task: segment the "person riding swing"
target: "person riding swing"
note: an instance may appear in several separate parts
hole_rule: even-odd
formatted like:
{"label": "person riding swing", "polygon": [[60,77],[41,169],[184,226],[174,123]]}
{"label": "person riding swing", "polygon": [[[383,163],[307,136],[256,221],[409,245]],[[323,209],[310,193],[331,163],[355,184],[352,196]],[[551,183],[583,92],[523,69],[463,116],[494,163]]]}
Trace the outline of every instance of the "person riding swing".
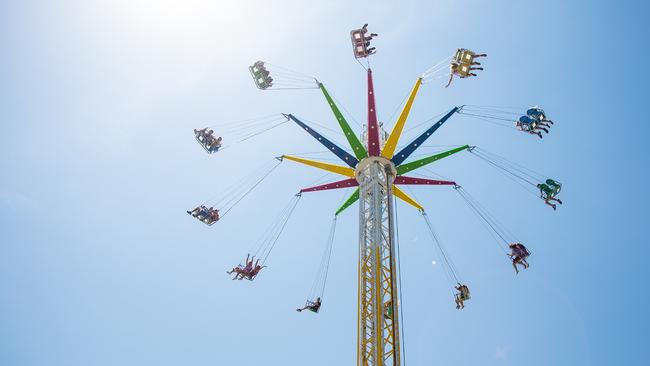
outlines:
{"label": "person riding swing", "polygon": [[385,305],[384,310],[384,314],[383,314],[385,319],[392,319],[393,317],[394,310],[393,308],[392,301],[388,301]]}
{"label": "person riding swing", "polygon": [[534,135],[538,135],[540,139],[543,137],[539,130],[543,131],[547,134],[549,131],[545,126],[534,119],[528,116],[521,116],[516,123],[516,127],[520,130]]}
{"label": "person riding swing", "polygon": [[469,290],[467,286],[459,283],[458,282],[456,287],[455,285],[455,289],[458,291],[455,296],[456,308],[457,309],[463,309],[464,307],[464,301],[469,300],[470,298],[470,294]]}
{"label": "person riding swing", "polygon": [[478,75],[470,71],[479,70],[483,70],[483,67],[474,67],[468,66],[464,64],[455,62],[452,61],[450,65],[450,77],[448,82],[445,87],[449,87],[453,79],[454,75],[456,75],[461,78],[465,78],[473,76],[475,77]]}
{"label": "person riding swing", "polygon": [[222,138],[221,136],[217,137],[212,136],[211,140],[207,142],[207,147],[210,153],[215,152],[216,152],[221,148],[222,144]]}
{"label": "person riding swing", "polygon": [[244,275],[249,272],[253,270],[253,265],[255,256],[254,255],[251,259],[249,254],[247,254],[247,257],[245,261],[245,265],[244,266],[240,264],[232,269],[232,270],[225,272],[228,274],[236,273],[234,278],[233,279],[233,280],[237,279],[239,275]]}
{"label": "person riding swing", "polygon": [[526,259],[530,254],[526,247],[520,243],[515,243],[508,245],[512,252],[507,254],[512,260],[512,265],[518,275],[519,271],[517,265],[519,264],[523,266],[523,269],[528,269],[529,265]]}
{"label": "person riding swing", "polygon": [[534,119],[539,122],[543,123],[546,125],[552,125],[555,123],[547,118],[545,113],[543,109],[542,109],[537,106],[529,108],[526,112],[527,116]]}
{"label": "person riding swing", "polygon": [[481,64],[475,61],[475,58],[482,57],[487,57],[487,54],[476,54],[472,51],[464,48],[459,48],[456,52],[454,57],[450,64],[450,77],[448,82],[445,87],[449,87],[455,74],[461,78],[465,78],[473,76],[478,76],[471,71],[477,70],[483,70],[483,67],[473,67]]}
{"label": "person riding swing", "polygon": [[556,211],[556,204],[550,202],[552,201],[559,202],[557,203],[562,204],[561,200],[554,197],[559,193],[561,189],[561,184],[551,179],[547,179],[545,183],[538,184],[537,187],[540,191],[540,198],[542,198],[546,204],[550,206]]}
{"label": "person riding swing", "polygon": [[259,262],[259,258],[255,263],[254,267],[248,272],[244,273],[242,273],[240,278],[238,279],[241,280],[245,278],[251,281],[256,277],[261,270],[262,269],[266,267],[267,266],[260,265]]}
{"label": "person riding swing", "polygon": [[302,312],[303,310],[307,310],[311,311],[315,313],[318,313],[320,308],[322,304],[321,299],[319,296],[315,301],[313,301],[307,300],[305,306],[301,308],[296,309],[297,312]]}

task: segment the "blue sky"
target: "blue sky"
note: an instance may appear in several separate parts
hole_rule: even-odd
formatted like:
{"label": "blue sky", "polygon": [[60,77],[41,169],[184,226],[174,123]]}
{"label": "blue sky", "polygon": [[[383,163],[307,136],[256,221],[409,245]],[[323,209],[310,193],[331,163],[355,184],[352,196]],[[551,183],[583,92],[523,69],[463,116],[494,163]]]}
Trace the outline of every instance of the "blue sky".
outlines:
{"label": "blue sky", "polygon": [[254,88],[246,67],[259,58],[317,76],[360,123],[365,118],[365,74],[352,57],[347,32],[366,22],[380,35],[373,63],[379,118],[390,126],[389,116],[422,72],[461,46],[488,53],[484,72],[475,80],[457,80],[448,90],[434,83],[424,86],[413,108],[410,125],[461,104],[520,106],[541,104],[557,124],[544,140],[456,115],[429,140],[430,145],[474,144],[563,181],[563,206],[555,212],[468,153],[461,153],[431,166],[435,172],[458,181],[533,250],[530,269],[516,276],[498,246],[450,187],[414,188],[474,296],[462,312],[455,310],[442,267],[430,264],[436,258],[423,221],[412,208],[398,204],[407,364],[508,365],[643,365],[648,363],[646,296],[648,242],[645,236],[648,126],[643,120],[647,77],[641,65],[648,55],[644,24],[647,5],[641,2],[529,1],[364,3],[283,1],[232,3],[201,1],[25,1],[0,3],[0,107],[0,365],[221,365],[235,362],[324,365],[354,363],[356,351],[356,286],[357,224],[356,205],[340,216],[323,308],[319,315],[295,313],[311,286],[334,212],[344,192],[305,194],[263,273],[253,283],[231,281],[223,271],[238,263],[294,193],[320,177],[322,173],[286,162],[221,222],[209,228],[189,218],[183,211],[224,189],[279,154],[322,149],[303,131],[289,124],[209,157],[193,140],[192,128],[287,111],[325,125],[336,126],[318,91],[262,92]]}

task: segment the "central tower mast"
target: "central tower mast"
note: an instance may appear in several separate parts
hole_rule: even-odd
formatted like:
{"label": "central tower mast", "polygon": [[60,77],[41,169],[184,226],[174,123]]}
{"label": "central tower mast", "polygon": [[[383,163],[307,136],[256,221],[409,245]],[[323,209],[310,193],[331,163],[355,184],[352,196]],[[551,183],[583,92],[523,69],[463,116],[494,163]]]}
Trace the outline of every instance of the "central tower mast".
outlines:
{"label": "central tower mast", "polygon": [[355,176],[359,186],[359,254],[358,277],[358,366],[374,365],[400,365],[399,331],[396,271],[395,272],[394,228],[392,208],[392,186],[396,176],[395,166],[390,160],[380,156],[382,134],[377,120],[372,72],[368,68],[368,101],[367,150],[369,156],[360,161],[355,170]]}

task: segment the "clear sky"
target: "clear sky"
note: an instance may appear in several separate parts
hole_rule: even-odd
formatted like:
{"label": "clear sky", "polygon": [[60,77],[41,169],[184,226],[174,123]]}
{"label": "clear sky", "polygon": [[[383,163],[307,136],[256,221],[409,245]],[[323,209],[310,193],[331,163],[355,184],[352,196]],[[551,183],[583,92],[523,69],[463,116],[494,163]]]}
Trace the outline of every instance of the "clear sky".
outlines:
{"label": "clear sky", "polygon": [[[287,111],[335,129],[335,122],[318,90],[262,92],[254,88],[246,67],[259,58],[317,76],[360,123],[365,119],[365,73],[352,58],[348,31],[367,22],[379,36],[373,64],[379,116],[391,127],[390,116],[420,74],[460,46],[488,53],[483,74],[472,80],[457,80],[448,90],[433,82],[422,87],[407,127],[460,104],[515,106],[542,105],[556,124],[545,140],[456,115],[426,143],[432,145],[477,145],[562,181],[564,205],[556,212],[467,152],[430,166],[436,173],[457,180],[533,251],[530,269],[516,276],[502,251],[451,187],[413,188],[413,192],[424,205],[473,295],[463,311],[456,310],[444,275],[420,215],[408,205],[398,204],[407,365],[648,365],[647,259],[647,124],[644,119],[648,77],[643,65],[648,55],[645,3],[629,1],[486,1],[358,2],[146,0],[88,1],[27,1],[0,1],[0,365],[224,365],[234,363],[317,366],[355,363],[356,348],[357,204],[341,215],[321,314],[298,313],[316,273],[332,215],[345,193],[335,191],[304,195],[265,269],[255,281],[231,281],[224,271],[239,262],[293,194],[323,174],[287,161],[219,223],[209,228],[188,217],[184,211],[223,190],[277,155],[323,150],[309,135],[288,124],[209,157],[193,140],[192,128]],[[325,130],[337,142],[342,136]]]}

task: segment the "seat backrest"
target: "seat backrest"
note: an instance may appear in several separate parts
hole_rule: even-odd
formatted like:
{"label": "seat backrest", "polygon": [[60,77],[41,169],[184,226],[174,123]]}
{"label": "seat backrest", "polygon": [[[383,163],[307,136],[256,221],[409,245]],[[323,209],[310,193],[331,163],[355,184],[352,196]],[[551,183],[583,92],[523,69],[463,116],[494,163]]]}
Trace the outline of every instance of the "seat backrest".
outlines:
{"label": "seat backrest", "polygon": [[350,32],[351,36],[351,40],[353,45],[354,53],[355,57],[358,58],[367,57],[368,55],[366,47],[366,41],[364,33],[362,29],[357,29]]}
{"label": "seat backrest", "polygon": [[464,77],[469,76],[470,71],[470,67],[464,64],[460,64],[456,69],[456,73],[457,72],[459,76]]}
{"label": "seat backrest", "polygon": [[465,49],[464,49],[461,54],[461,58],[460,62],[466,65],[471,65],[474,60],[475,57],[475,53],[469,50]]}

